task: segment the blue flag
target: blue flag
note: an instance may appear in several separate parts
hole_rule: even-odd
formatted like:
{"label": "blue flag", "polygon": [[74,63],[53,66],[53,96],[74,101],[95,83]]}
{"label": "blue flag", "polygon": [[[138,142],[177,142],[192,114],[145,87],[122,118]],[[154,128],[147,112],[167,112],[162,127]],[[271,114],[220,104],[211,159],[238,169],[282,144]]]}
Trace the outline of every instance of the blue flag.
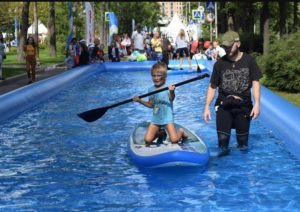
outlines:
{"label": "blue flag", "polygon": [[118,32],[118,21],[117,17],[114,12],[109,12],[109,45],[111,45],[112,40],[112,36],[113,34],[117,34]]}

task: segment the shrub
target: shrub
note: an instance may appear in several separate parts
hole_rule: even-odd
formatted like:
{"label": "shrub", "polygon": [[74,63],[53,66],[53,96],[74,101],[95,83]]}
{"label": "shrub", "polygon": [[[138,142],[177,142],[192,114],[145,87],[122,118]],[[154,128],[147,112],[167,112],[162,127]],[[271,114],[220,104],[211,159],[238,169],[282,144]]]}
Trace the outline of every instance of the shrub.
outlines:
{"label": "shrub", "polygon": [[300,44],[299,40],[300,36],[299,32],[290,35],[286,38],[281,39],[277,41],[270,45],[270,50],[267,56],[265,64],[265,73],[266,77],[265,84],[267,86],[271,86],[277,88],[282,91],[295,92],[300,92],[300,57],[298,56],[298,52],[300,48]]}

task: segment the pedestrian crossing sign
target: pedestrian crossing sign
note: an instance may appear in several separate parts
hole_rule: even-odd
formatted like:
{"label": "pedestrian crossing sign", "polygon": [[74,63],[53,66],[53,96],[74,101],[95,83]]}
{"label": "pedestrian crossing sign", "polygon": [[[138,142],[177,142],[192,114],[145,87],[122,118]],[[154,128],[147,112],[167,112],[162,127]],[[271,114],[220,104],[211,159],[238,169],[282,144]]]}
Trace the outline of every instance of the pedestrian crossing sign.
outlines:
{"label": "pedestrian crossing sign", "polygon": [[206,2],[206,7],[207,11],[211,12],[215,10],[214,2],[212,1],[208,1],[210,2]]}
{"label": "pedestrian crossing sign", "polygon": [[195,20],[200,20],[202,16],[202,14],[200,10],[192,10],[192,19]]}

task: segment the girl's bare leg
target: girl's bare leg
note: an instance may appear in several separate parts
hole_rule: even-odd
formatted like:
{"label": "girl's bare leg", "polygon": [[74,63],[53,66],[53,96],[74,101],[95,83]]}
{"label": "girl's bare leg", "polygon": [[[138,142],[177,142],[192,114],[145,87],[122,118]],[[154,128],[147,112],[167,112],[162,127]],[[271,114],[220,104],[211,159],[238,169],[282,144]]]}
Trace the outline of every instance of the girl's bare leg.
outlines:
{"label": "girl's bare leg", "polygon": [[188,138],[188,134],[182,129],[184,128],[180,128],[177,133],[176,128],[174,124],[169,124],[165,126],[166,129],[168,133],[170,139],[172,143],[177,143],[182,139],[186,139]]}
{"label": "girl's bare leg", "polygon": [[160,128],[160,127],[154,124],[152,124],[150,123],[148,127],[147,131],[144,138],[146,145],[147,146],[151,144],[156,137],[157,135],[157,133]]}
{"label": "girl's bare leg", "polygon": [[181,56],[179,59],[180,65],[179,63],[180,70],[182,67],[183,58]]}

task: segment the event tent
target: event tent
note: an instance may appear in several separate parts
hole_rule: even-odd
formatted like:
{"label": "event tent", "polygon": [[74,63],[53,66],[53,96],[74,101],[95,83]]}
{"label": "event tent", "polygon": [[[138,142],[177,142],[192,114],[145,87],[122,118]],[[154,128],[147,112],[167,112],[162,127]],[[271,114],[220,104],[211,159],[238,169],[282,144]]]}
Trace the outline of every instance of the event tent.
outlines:
{"label": "event tent", "polygon": [[168,26],[166,28],[164,32],[164,34],[165,32],[172,43],[173,44],[175,42],[176,38],[179,33],[180,29],[184,29],[186,36],[188,36],[187,29],[187,28],[181,21],[177,14],[175,14],[172,19]]}
{"label": "event tent", "polygon": [[[46,36],[47,36],[48,30],[44,24],[39,20],[38,21],[38,33],[40,37],[42,42],[43,42]],[[35,34],[35,24],[33,23],[28,29],[27,33],[33,35]]]}

